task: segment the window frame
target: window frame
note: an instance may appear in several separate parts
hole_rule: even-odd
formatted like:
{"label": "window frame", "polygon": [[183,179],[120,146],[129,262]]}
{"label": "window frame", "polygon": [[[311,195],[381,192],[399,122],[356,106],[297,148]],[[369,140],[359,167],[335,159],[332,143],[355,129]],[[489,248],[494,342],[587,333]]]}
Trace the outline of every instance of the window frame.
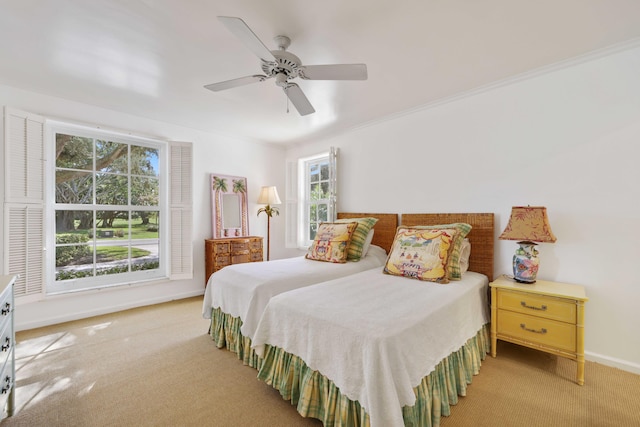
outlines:
{"label": "window frame", "polygon": [[[331,147],[329,151],[316,155],[298,159],[298,176],[299,178],[297,192],[298,199],[297,208],[297,244],[299,248],[306,249],[312,244],[313,240],[310,235],[311,220],[309,214],[311,205],[327,205],[327,222],[335,221],[336,217],[336,198],[337,176],[337,148]],[[311,200],[311,167],[315,165],[319,165],[328,163],[329,172],[329,176],[327,180],[329,184],[329,197],[325,199]],[[324,221],[318,220],[317,225]]]}
{"label": "window frame", "polygon": [[[45,282],[44,294],[50,295],[135,284],[148,281],[168,279],[169,264],[168,251],[169,230],[168,181],[168,142],[79,125],[47,120],[45,127],[45,147],[52,161],[48,162],[45,179],[45,199],[52,201],[45,206],[45,245],[46,249],[45,266],[46,276],[51,278]],[[56,136],[59,132],[87,138],[104,140],[131,145],[150,147],[158,150],[158,179],[159,183],[158,206],[149,207],[129,204],[125,205],[128,212],[157,210],[160,218],[158,230],[158,256],[159,268],[155,269],[93,276],[89,278],[83,278],[60,281],[55,281],[56,265],[56,232],[55,213],[61,205],[56,202],[56,166],[55,162]],[[89,210],[94,212],[113,209],[113,205],[100,205],[92,203],[72,206],[70,210]],[[134,242],[129,234],[128,245]],[[128,171],[127,176],[132,176]],[[97,173],[92,169],[91,173]]]}

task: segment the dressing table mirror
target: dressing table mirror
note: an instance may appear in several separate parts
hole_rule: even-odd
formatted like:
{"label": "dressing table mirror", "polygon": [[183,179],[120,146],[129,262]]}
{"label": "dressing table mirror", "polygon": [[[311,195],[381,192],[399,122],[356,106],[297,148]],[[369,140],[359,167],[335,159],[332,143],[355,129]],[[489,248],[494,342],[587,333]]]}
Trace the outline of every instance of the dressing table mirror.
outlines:
{"label": "dressing table mirror", "polygon": [[247,210],[248,209],[247,194],[247,181],[245,177],[216,174],[211,174],[210,181],[212,209],[212,226],[213,238],[249,236]]}

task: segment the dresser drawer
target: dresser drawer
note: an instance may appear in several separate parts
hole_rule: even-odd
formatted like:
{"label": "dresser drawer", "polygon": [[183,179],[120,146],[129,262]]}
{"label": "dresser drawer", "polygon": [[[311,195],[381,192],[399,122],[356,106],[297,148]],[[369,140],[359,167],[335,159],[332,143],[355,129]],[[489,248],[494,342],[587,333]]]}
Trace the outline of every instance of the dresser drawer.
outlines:
{"label": "dresser drawer", "polygon": [[218,254],[226,254],[230,253],[230,246],[229,242],[213,242],[212,247],[213,253]]}
{"label": "dresser drawer", "polygon": [[245,240],[241,240],[243,241],[232,241],[231,244],[231,252],[234,253],[243,252],[247,252],[250,250],[250,246],[249,241]]}
{"label": "dresser drawer", "polygon": [[498,335],[504,335],[519,339],[526,342],[544,345],[571,352],[576,352],[576,329],[575,325],[509,311],[498,310],[497,331]]}
{"label": "dresser drawer", "polygon": [[5,362],[13,346],[13,333],[10,322],[7,322],[2,328],[0,335],[0,366]]}
{"label": "dresser drawer", "polygon": [[531,294],[512,291],[501,290],[498,293],[498,308],[525,314],[530,314],[539,317],[575,324],[577,308],[575,301],[555,297]]}
{"label": "dresser drawer", "polygon": [[215,264],[217,268],[218,269],[231,264],[231,257],[228,253],[224,255],[219,255],[215,257]]}
{"label": "dresser drawer", "polygon": [[262,251],[263,247],[263,244],[262,239],[253,239],[249,242],[250,248],[253,251],[258,251],[256,250]]}
{"label": "dresser drawer", "polygon": [[[3,408],[7,399],[9,391],[10,391],[14,384],[12,359],[8,358],[5,363],[2,364],[2,370],[0,376],[0,402]],[[12,356],[12,348],[9,356]]]}
{"label": "dresser drawer", "polygon": [[0,323],[5,319],[10,317],[12,298],[12,293],[5,291],[0,296]]}
{"label": "dresser drawer", "polygon": [[244,254],[234,254],[232,257],[232,264],[238,264],[250,262],[250,255],[248,252]]}
{"label": "dresser drawer", "polygon": [[251,252],[250,257],[251,262],[256,262],[263,261],[263,255],[261,251],[257,252]]}

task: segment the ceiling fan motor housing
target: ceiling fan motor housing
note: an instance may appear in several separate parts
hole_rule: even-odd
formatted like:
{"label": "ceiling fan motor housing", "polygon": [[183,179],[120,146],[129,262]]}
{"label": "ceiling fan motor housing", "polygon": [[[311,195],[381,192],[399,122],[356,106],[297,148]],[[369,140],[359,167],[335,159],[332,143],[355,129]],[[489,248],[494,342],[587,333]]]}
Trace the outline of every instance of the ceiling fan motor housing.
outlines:
{"label": "ceiling fan motor housing", "polygon": [[262,65],[262,69],[265,74],[270,77],[282,74],[286,75],[287,79],[291,79],[299,76],[299,69],[301,65],[300,59],[295,55],[283,50],[273,50],[272,53],[276,59],[276,61],[263,61]]}

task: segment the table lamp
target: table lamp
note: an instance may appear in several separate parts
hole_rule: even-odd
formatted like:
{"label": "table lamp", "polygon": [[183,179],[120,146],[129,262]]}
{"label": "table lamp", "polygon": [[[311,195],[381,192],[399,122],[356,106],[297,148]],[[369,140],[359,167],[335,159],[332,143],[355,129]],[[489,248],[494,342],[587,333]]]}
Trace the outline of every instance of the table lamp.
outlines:
{"label": "table lamp", "polygon": [[521,206],[514,206],[512,210],[509,222],[503,232],[498,238],[502,240],[517,240],[519,247],[516,251],[513,257],[513,274],[515,281],[523,283],[535,283],[539,265],[538,252],[535,247],[537,243],[552,243],[556,241],[556,238],[552,232],[549,224],[545,207]]}

